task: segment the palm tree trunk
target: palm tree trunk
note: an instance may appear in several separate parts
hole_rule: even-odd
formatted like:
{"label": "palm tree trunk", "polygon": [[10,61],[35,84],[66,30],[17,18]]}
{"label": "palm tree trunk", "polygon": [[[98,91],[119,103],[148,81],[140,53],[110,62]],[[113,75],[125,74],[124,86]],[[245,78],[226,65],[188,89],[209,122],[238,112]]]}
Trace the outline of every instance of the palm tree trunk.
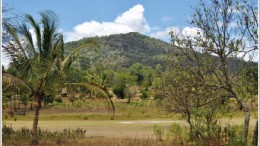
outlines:
{"label": "palm tree trunk", "polygon": [[37,101],[37,106],[36,104],[35,111],[33,124],[32,135],[32,139],[31,143],[33,146],[38,145],[38,134],[37,136],[38,127],[39,113],[41,106],[41,99],[43,98],[39,97],[36,97]]}
{"label": "palm tree trunk", "polygon": [[33,124],[32,135],[32,139],[31,144],[34,145],[38,145],[38,139],[37,135],[38,125],[39,113],[40,107],[38,104],[35,109],[34,119]]}

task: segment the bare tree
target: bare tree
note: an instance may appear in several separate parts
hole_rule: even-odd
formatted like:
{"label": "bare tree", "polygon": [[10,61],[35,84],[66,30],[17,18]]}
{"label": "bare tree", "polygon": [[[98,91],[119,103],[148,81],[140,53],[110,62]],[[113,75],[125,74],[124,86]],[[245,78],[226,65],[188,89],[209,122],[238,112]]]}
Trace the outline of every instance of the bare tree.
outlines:
{"label": "bare tree", "polygon": [[[248,132],[250,117],[250,110],[246,99],[249,97],[245,97],[238,91],[243,87],[247,85],[241,83],[241,73],[253,58],[252,54],[256,49],[255,47],[249,48],[253,45],[254,46],[259,43],[256,41],[250,41],[247,36],[251,36],[251,40],[255,40],[258,36],[254,34],[252,36],[251,32],[255,32],[254,29],[257,24],[253,23],[255,19],[251,20],[245,18],[249,15],[243,16],[244,14],[239,12],[239,6],[248,5],[247,1],[231,0],[212,0],[208,1],[201,1],[198,7],[194,10],[194,14],[192,18],[191,23],[197,31],[197,34],[192,36],[180,36],[179,34],[172,32],[170,33],[174,43],[180,46],[180,49],[187,61],[183,66],[190,64],[196,67],[188,70],[192,71],[197,76],[197,80],[201,80],[203,85],[212,88],[216,90],[220,90],[222,94],[218,97],[225,100],[227,99],[234,98],[241,107],[245,114],[244,125],[244,140],[247,145]],[[213,79],[209,82],[206,81],[207,73],[213,74]],[[236,68],[230,69],[236,60]],[[255,16],[255,11],[252,6],[250,10]],[[247,62],[244,60],[250,60]]]}

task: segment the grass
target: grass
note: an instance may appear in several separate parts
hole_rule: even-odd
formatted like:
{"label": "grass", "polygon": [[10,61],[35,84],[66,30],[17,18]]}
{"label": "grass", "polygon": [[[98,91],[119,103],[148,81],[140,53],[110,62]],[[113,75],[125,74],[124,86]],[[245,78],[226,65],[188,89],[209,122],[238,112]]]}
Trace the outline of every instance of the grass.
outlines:
{"label": "grass", "polygon": [[[170,131],[170,129],[179,133],[179,126],[172,127],[172,123],[180,124],[183,129],[188,130],[188,123],[183,119],[180,114],[170,114],[166,112],[153,101],[135,101],[129,104],[128,104],[123,100],[115,100],[116,113],[115,120],[111,120],[112,112],[109,102],[102,100],[77,100],[73,105],[65,98],[62,103],[54,103],[43,107],[40,112],[39,123],[39,127],[43,130],[49,130],[52,132],[59,131],[63,131],[63,129],[68,128],[72,129],[81,128],[86,129],[85,137],[84,139],[70,140],[65,140],[67,141],[60,144],[63,145],[137,145],[157,145],[155,146],[164,145],[177,145],[181,144],[171,139],[167,139],[167,133],[165,136],[165,131]],[[31,130],[34,112],[35,111],[29,110],[26,114],[26,116],[18,115],[14,115],[12,118],[8,113],[8,107],[3,112],[3,121],[14,128],[14,131],[25,127]],[[232,111],[220,115],[220,122],[222,126],[231,125],[243,125],[244,113],[241,111]],[[257,112],[252,112],[251,116],[249,133],[251,135],[254,128],[257,117]],[[163,140],[157,138],[154,129],[155,124],[161,128],[162,134],[164,136]],[[56,141],[44,140],[46,141],[41,140],[39,145],[57,145]],[[153,120],[162,121],[166,121],[168,122],[154,123]],[[189,143],[185,143],[185,145],[189,145]],[[169,122],[170,119],[173,122]]]}
{"label": "grass", "polygon": [[[107,120],[111,119],[112,115],[112,110],[109,102],[102,100],[88,100],[90,101],[83,100],[79,100],[75,101],[73,105],[65,98],[62,103],[58,103],[54,102],[54,103],[47,106],[43,106],[40,112],[40,120]],[[121,100],[116,100],[115,102],[116,112],[115,119],[120,120],[127,120],[150,119],[181,119],[181,115],[177,114],[170,114],[165,112],[162,108],[157,106],[156,102],[150,101],[136,101],[129,104]],[[3,120],[13,120],[15,119],[20,121],[33,120],[34,111],[28,109],[26,116],[20,115],[15,115],[15,117],[9,116],[7,112],[10,110],[7,107],[3,112]]]}
{"label": "grass", "polygon": [[[40,116],[39,118],[41,121],[58,120],[110,120],[112,116],[112,110],[110,105],[108,101],[100,99],[92,100],[94,99],[84,100],[79,100],[75,101],[73,105],[69,102],[69,100],[65,98],[62,103],[58,103],[54,102],[55,103],[45,106],[43,106],[40,112]],[[152,119],[177,120],[181,120],[182,118],[181,114],[168,113],[163,109],[157,105],[155,101],[134,101],[129,104],[124,100],[116,100],[114,101],[116,109],[115,120],[137,120],[141,119],[145,120]],[[28,111],[25,116],[21,115],[16,115],[12,117],[8,114],[9,108],[5,108],[3,111],[3,120],[9,120],[24,121],[33,120],[34,112],[33,110],[27,109]],[[244,116],[244,113],[241,111],[230,111],[232,112],[225,113],[220,115],[221,118],[240,118]],[[257,112],[252,112],[252,118],[257,118]],[[22,108],[17,112],[22,112]]]}

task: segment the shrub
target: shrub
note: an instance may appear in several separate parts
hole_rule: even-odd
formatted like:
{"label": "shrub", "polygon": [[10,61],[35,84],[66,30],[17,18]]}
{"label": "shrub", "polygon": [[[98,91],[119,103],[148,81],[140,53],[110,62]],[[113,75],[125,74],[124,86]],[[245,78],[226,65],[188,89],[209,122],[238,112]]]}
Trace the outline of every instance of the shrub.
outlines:
{"label": "shrub", "polygon": [[44,97],[43,100],[44,104],[46,105],[50,103],[53,103],[54,99],[54,96],[52,95],[48,95]]}
{"label": "shrub", "polygon": [[182,127],[178,124],[176,123],[172,123],[174,124],[171,124],[170,129],[169,129],[171,133],[177,135],[181,135],[183,130],[182,131]]}
{"label": "shrub", "polygon": [[[62,131],[56,131],[52,132],[48,130],[43,130],[39,128],[37,132],[38,132],[38,136],[39,140],[48,141],[52,141],[59,145],[63,143],[66,143],[67,140],[75,140],[78,138],[84,138],[85,136],[86,130],[82,129],[83,128],[71,129],[65,129]],[[15,131],[16,130],[13,130],[11,126],[6,126],[6,124],[3,124],[3,134],[2,132],[3,140],[4,144],[9,145],[9,144],[16,145],[28,145],[29,141],[30,143],[31,135],[31,130],[30,130],[27,128],[22,128]]]}
{"label": "shrub", "polygon": [[113,87],[113,91],[115,95],[116,94],[119,98],[124,99],[125,95],[125,86],[123,85],[117,85]]}
{"label": "shrub", "polygon": [[153,130],[156,136],[156,139],[160,141],[162,141],[163,132],[162,127],[158,125],[154,125]]}
{"label": "shrub", "polygon": [[2,134],[3,138],[9,138],[10,137],[13,132],[14,134],[14,131],[12,127],[11,126],[7,126],[6,123],[4,123],[2,129]]}
{"label": "shrub", "polygon": [[60,103],[62,103],[62,98],[61,97],[57,97],[56,99],[55,97],[55,102]]}
{"label": "shrub", "polygon": [[143,99],[148,99],[150,97],[150,93],[148,89],[146,88],[142,90],[141,93],[140,98]]}

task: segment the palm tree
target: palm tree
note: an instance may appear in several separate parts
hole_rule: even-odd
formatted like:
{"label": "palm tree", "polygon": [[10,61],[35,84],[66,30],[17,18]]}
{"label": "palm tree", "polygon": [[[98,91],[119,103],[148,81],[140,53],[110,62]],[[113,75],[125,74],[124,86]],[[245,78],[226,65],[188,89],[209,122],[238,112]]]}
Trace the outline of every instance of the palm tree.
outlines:
{"label": "palm tree", "polygon": [[[12,61],[12,67],[19,71],[14,76],[3,72],[3,80],[11,84],[17,85],[18,84],[23,84],[30,88],[31,92],[31,97],[35,98],[34,99],[35,105],[35,111],[33,123],[32,136],[32,145],[38,145],[37,135],[37,131],[39,115],[42,100],[45,94],[45,89],[55,83],[59,83],[60,80],[63,76],[63,71],[66,62],[72,58],[72,56],[68,56],[67,58],[64,58],[64,48],[63,35],[56,31],[57,27],[58,17],[52,12],[50,11],[40,12],[41,18],[41,22],[36,22],[34,18],[30,15],[25,15],[26,22],[20,25],[18,30],[4,23],[4,25],[7,29],[7,30],[11,35],[13,41],[10,41],[7,45],[3,46],[4,50],[9,54]],[[36,38],[36,42],[34,42],[33,35],[30,30],[33,30],[35,34]],[[26,25],[30,23],[30,27]]]}
{"label": "palm tree", "polygon": [[[38,125],[39,113],[41,106],[42,101],[44,96],[54,90],[53,87],[58,87],[62,88],[64,84],[65,75],[64,70],[68,69],[72,62],[79,54],[79,50],[83,48],[96,47],[96,43],[92,40],[72,51],[68,56],[64,57],[64,48],[63,35],[57,32],[58,17],[52,12],[50,11],[40,12],[41,18],[41,22],[36,22],[34,18],[30,15],[25,16],[27,22],[20,25],[19,29],[16,29],[5,23],[2,24],[7,28],[7,31],[12,35],[12,41],[8,42],[8,44],[2,46],[12,60],[10,67],[16,71],[11,74],[3,73],[3,81],[9,86],[23,85],[29,88],[30,92],[31,93],[29,97],[33,97],[34,101],[35,109],[32,132],[32,138],[31,145],[37,145],[38,143],[37,133]],[[103,90],[103,93],[107,94],[106,90],[102,88],[98,88],[99,90]],[[36,37],[34,42],[33,35],[31,31],[32,29]],[[96,88],[98,87],[95,85],[90,85]],[[27,25],[28,23],[30,27]],[[114,112],[114,105],[113,110]]]}

